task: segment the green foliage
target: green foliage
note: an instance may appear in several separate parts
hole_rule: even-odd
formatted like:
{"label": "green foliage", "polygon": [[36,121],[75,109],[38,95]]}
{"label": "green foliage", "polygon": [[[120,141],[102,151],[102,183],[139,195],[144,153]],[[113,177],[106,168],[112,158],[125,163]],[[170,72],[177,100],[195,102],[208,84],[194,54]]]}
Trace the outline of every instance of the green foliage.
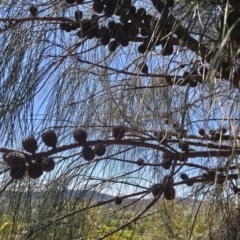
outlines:
{"label": "green foliage", "polygon": [[[121,230],[106,238],[107,239],[119,239],[123,240],[138,239],[145,239],[149,240],[160,239],[202,239],[207,238],[209,231],[209,224],[211,224],[212,229],[216,228],[219,222],[219,219],[216,214],[209,223],[209,209],[213,207],[206,203],[204,206],[199,209],[193,205],[191,206],[183,204],[180,202],[168,202],[160,200],[154,208],[144,216],[124,229]],[[52,240],[56,238],[60,240],[75,239],[85,239],[89,240],[94,239],[107,233],[113,231],[121,225],[125,223],[131,218],[135,216],[138,212],[128,209],[127,211],[119,210],[114,205],[107,213],[105,207],[99,207],[97,211],[94,209],[87,210],[82,213],[73,215],[58,222],[49,227],[42,232],[34,236],[34,239],[40,239],[44,238]],[[24,235],[28,228],[30,219],[26,219],[27,215],[23,210],[14,223],[13,222],[14,216],[3,214],[0,220],[1,229],[0,230],[0,237],[3,239],[19,239],[19,237]],[[76,204],[73,200],[66,203],[61,211],[67,211],[71,209],[74,203],[75,208],[84,208],[90,203],[84,202]],[[37,213],[34,209],[31,217],[32,221],[38,221]],[[111,211],[117,212],[111,215]],[[108,214],[113,217],[106,217]]]}

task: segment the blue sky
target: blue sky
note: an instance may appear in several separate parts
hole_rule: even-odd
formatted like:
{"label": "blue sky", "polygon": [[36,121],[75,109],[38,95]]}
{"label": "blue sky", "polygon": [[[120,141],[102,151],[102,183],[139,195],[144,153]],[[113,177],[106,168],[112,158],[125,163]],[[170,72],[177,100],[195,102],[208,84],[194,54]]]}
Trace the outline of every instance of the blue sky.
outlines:
{"label": "blue sky", "polygon": [[[179,110],[183,104],[182,99],[187,93],[187,87],[175,87],[164,90],[160,88],[153,93],[148,89],[136,91],[123,91],[123,85],[130,84],[137,86],[149,86],[157,83],[161,84],[162,80],[158,78],[127,76],[123,74],[104,70],[79,61],[73,56],[68,56],[74,43],[82,41],[76,36],[76,32],[67,33],[59,30],[55,30],[46,33],[47,37],[42,37],[37,27],[28,30],[29,22],[26,26],[26,38],[23,43],[34,51],[30,55],[30,51],[26,51],[23,65],[23,69],[30,64],[34,65],[33,59],[38,60],[38,55],[42,57],[37,69],[32,75],[33,81],[39,78],[38,92],[32,104],[27,105],[13,128],[16,129],[15,136],[9,144],[19,149],[21,148],[21,137],[33,134],[40,139],[40,134],[44,128],[55,128],[59,138],[60,145],[74,141],[71,135],[75,126],[80,125],[86,126],[90,139],[110,136],[111,126],[116,124],[128,124],[135,128],[153,130],[165,127],[163,123],[164,119],[160,119],[162,110],[167,111],[170,106],[174,109],[174,117],[181,121],[182,112]],[[146,60],[151,73],[165,73],[176,68],[180,61],[189,63],[192,59],[192,55],[184,49],[178,49],[178,53],[173,57],[161,57],[161,46],[146,55],[142,55],[137,52],[138,44],[131,43],[127,48],[118,47],[116,52],[110,54],[106,46],[87,52],[86,51],[97,43],[87,40],[72,52],[85,61],[90,61],[113,68],[126,69],[130,72],[139,73],[138,63]],[[238,94],[230,91],[223,95],[208,97],[209,101],[205,101],[205,96],[210,96],[211,92],[207,90],[209,82],[191,90],[187,98],[188,104],[195,102],[187,113],[185,124],[190,133],[196,133],[199,127],[215,128],[226,123],[221,120],[208,120],[208,118],[225,118],[238,115],[239,107],[234,103],[238,101]],[[110,176],[118,171],[123,172],[136,168],[136,165],[120,164],[109,159],[99,164],[80,168],[86,174],[94,168],[94,175],[99,177]],[[130,160],[135,160],[140,157],[150,162],[155,161],[161,161],[161,153],[142,149],[133,149],[129,154],[118,156]],[[149,167],[145,167],[141,172],[142,179],[141,184],[147,187],[156,182],[167,172],[156,171]],[[120,184],[115,184],[115,188],[109,188],[109,193],[118,193],[132,191],[132,186],[124,190]],[[20,86],[24,77],[28,76],[29,72],[24,71],[14,78]],[[39,40],[48,44],[42,53],[38,47]],[[72,16],[77,7],[72,7],[68,10],[65,16]],[[10,76],[10,71],[2,74],[2,84],[6,79],[6,75]],[[183,71],[190,69],[187,67],[177,72],[170,73],[181,75]],[[213,94],[225,87],[220,85],[214,89]],[[60,165],[61,171],[66,171],[67,164]],[[108,77],[99,77],[95,75],[109,73]],[[100,125],[105,128],[94,128],[95,122]],[[141,181],[135,175],[131,182]],[[108,109],[109,119],[105,118],[108,114],[100,113]],[[86,163],[76,155],[79,160],[76,164]],[[161,98],[164,94],[169,97],[169,101]],[[104,102],[106,94],[109,94],[108,102]],[[55,61],[48,71],[44,72],[53,61]],[[120,85],[118,87],[110,89],[112,85]],[[115,147],[110,147],[112,152],[116,151]],[[154,94],[155,98],[149,98],[150,94]],[[175,63],[168,64],[170,59]],[[69,164],[71,159],[64,161]],[[198,162],[206,161],[199,158]],[[47,29],[43,24],[41,29]],[[127,123],[124,118],[127,114]],[[100,20],[105,24],[105,19]],[[81,6],[77,8],[84,10]],[[93,97],[87,99],[88,95]],[[94,106],[93,111],[90,105]],[[92,96],[96,92],[100,93]],[[154,115],[155,108],[157,113]],[[57,28],[58,24],[53,26]],[[138,96],[134,96],[135,92]]]}

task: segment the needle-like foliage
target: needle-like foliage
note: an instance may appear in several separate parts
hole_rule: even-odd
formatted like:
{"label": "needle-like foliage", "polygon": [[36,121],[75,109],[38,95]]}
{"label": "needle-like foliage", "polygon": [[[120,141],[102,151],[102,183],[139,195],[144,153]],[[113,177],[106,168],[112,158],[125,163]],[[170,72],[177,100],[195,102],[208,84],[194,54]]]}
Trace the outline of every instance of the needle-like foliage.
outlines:
{"label": "needle-like foliage", "polygon": [[[96,0],[90,1],[76,0],[37,1],[33,2],[9,0],[0,4],[0,135],[2,159],[1,164],[0,212],[2,216],[0,232],[2,239],[183,239],[214,239],[219,235],[236,239],[240,236],[236,221],[224,221],[237,212],[239,187],[240,124],[240,53],[240,3],[230,0],[141,0]],[[228,226],[222,233],[218,231],[220,217],[222,226]],[[143,221],[152,222],[152,226],[142,227]]]}

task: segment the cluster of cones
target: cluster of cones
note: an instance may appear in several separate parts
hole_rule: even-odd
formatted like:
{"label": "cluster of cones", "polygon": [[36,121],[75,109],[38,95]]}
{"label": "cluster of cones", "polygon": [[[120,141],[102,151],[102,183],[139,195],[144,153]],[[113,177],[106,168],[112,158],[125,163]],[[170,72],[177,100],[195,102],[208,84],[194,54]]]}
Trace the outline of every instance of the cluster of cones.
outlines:
{"label": "cluster of cones", "polygon": [[[10,176],[14,179],[20,179],[25,176],[25,172],[31,178],[35,179],[40,177],[44,172],[49,172],[54,169],[55,165],[53,158],[49,157],[42,157],[40,158],[36,156],[36,158],[32,157],[30,158],[31,154],[33,156],[37,153],[38,146],[37,139],[32,136],[28,136],[30,137],[25,137],[22,141],[22,147],[27,153],[20,151],[11,151],[3,153],[3,159],[6,164],[10,167]],[[106,146],[98,142],[93,148],[87,144],[87,133],[84,129],[80,128],[76,128],[73,133],[74,140],[83,146],[82,151],[82,156],[85,160],[90,161],[94,159],[96,155],[99,156],[103,156],[106,151]],[[43,132],[41,137],[43,142],[49,147],[56,149],[57,141],[58,139],[56,133],[50,129]],[[120,140],[123,138],[125,131],[124,127],[120,126],[117,126],[112,129],[113,136],[115,140]],[[34,158],[34,160],[31,159]]]}
{"label": "cluster of cones", "polygon": [[[10,176],[14,179],[20,179],[24,177],[26,172],[30,178],[36,179],[40,177],[44,172],[49,172],[53,170],[55,166],[55,162],[54,162],[53,158],[47,157],[37,158],[34,160],[29,160],[29,155],[23,152],[17,151],[12,151],[3,154],[3,159],[6,164],[10,167]],[[53,130],[47,130],[42,133],[42,140],[46,145],[56,149],[57,140],[57,136]],[[38,148],[37,140],[31,136],[23,139],[22,141],[22,145],[25,151],[29,152],[33,155],[35,154]]]}

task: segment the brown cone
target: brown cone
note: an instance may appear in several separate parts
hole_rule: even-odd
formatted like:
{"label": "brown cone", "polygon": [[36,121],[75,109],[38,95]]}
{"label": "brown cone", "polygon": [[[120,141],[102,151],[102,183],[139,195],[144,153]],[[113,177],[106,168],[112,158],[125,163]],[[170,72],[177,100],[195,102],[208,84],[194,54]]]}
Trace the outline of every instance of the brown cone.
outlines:
{"label": "brown cone", "polygon": [[43,171],[41,165],[37,163],[33,162],[29,163],[28,169],[26,170],[28,170],[28,174],[30,178],[36,179],[40,177],[43,173]]}
{"label": "brown cone", "polygon": [[115,140],[121,140],[123,138],[125,131],[124,127],[120,125],[118,126],[113,127],[112,132],[113,136]]}
{"label": "brown cone", "polygon": [[22,165],[22,166],[15,168],[11,168],[10,173],[10,177],[11,175],[12,179],[21,179],[24,175],[26,171],[26,165]]}
{"label": "brown cone", "polygon": [[175,197],[175,189],[171,186],[167,186],[164,191],[164,198],[167,200],[173,200]]}
{"label": "brown cone", "polygon": [[95,154],[91,147],[87,146],[84,146],[82,150],[82,156],[85,160],[90,161],[94,159],[95,155]]}
{"label": "brown cone", "polygon": [[57,137],[56,133],[52,130],[49,129],[49,130],[44,131],[42,134],[42,139],[45,144],[50,147],[56,148],[57,141]]}
{"label": "brown cone", "polygon": [[37,140],[33,137],[27,137],[22,140],[22,145],[24,149],[28,152],[32,153],[33,155],[37,150],[38,149]]}
{"label": "brown cone", "polygon": [[53,170],[55,166],[55,162],[54,162],[53,158],[44,158],[41,160],[41,164],[40,162],[43,171],[48,172],[52,171]]}
{"label": "brown cone", "polygon": [[3,160],[12,168],[19,167],[25,164],[26,163],[26,159],[24,154],[20,152],[14,151],[6,154],[3,154]]}
{"label": "brown cone", "polygon": [[85,144],[86,143],[87,135],[86,131],[81,128],[76,128],[73,133],[73,136],[75,140],[76,141],[81,144]]}

